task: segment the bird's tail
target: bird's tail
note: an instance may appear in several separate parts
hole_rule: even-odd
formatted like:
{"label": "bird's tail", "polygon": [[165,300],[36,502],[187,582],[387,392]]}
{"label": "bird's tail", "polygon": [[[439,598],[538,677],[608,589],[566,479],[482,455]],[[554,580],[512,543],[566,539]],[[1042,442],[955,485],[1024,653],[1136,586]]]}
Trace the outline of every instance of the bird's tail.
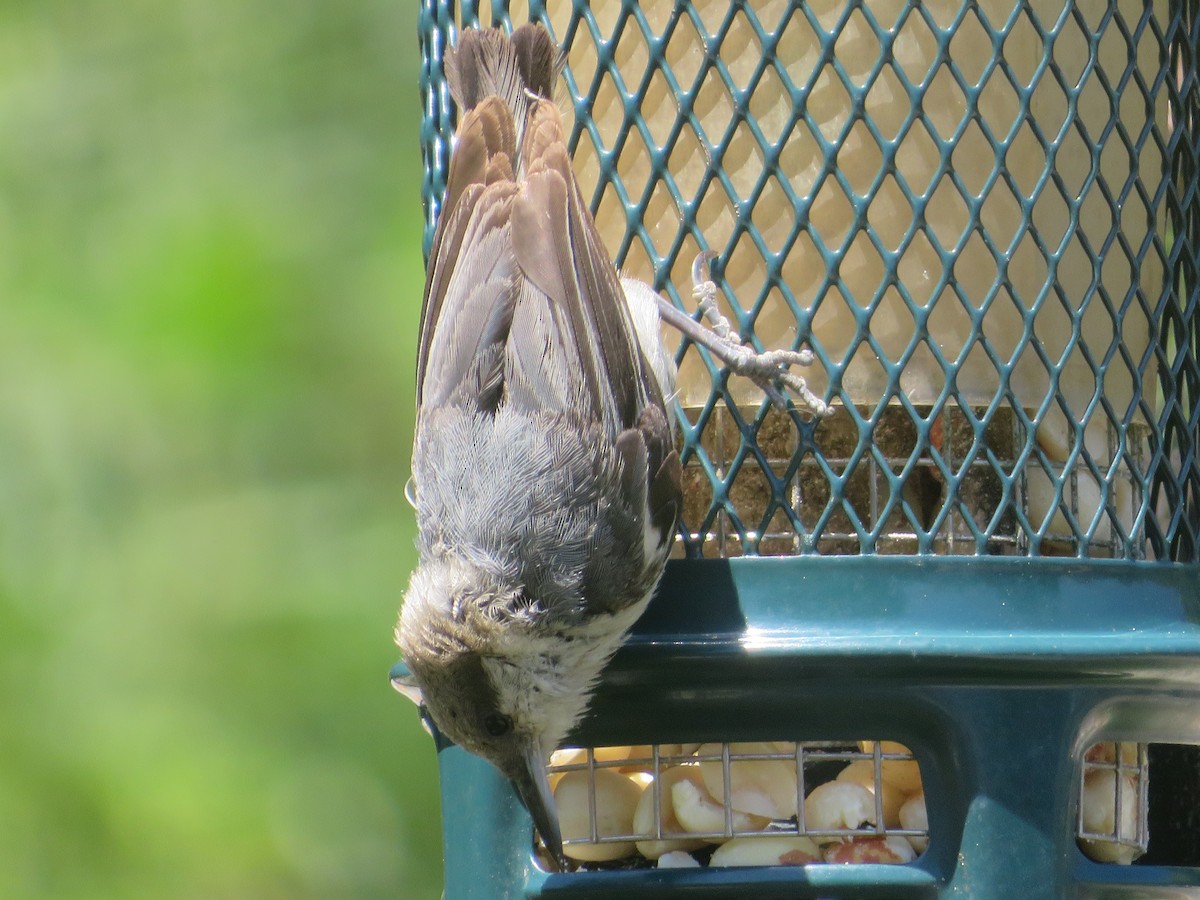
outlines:
{"label": "bird's tail", "polygon": [[446,51],[445,72],[452,96],[462,113],[469,111],[490,96],[498,96],[508,104],[518,125],[523,122],[531,95],[552,100],[554,86],[564,64],[564,57],[544,26],[536,22],[520,26],[510,37],[498,29],[471,29],[462,31],[456,46]]}

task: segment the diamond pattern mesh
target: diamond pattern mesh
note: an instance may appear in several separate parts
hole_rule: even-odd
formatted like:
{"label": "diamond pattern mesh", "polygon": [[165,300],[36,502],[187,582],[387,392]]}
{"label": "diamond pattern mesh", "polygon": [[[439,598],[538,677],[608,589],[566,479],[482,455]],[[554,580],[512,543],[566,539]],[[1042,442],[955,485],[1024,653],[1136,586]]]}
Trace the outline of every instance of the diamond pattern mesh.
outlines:
{"label": "diamond pattern mesh", "polygon": [[576,172],[617,265],[690,310],[690,266],[699,249],[714,249],[722,312],[760,349],[812,345],[818,361],[805,376],[839,411],[820,423],[771,409],[751,383],[725,377],[703,350],[679,346],[681,440],[687,495],[677,555],[849,553],[1058,555],[1200,561],[1200,101],[1198,17],[1186,0],[1123,0],[1079,5],[1061,0],[839,0],[665,3],[429,3],[422,10],[425,188],[430,236],[442,190],[454,119],[441,71],[442,51],[458,27],[539,19],[568,50],[563,107],[573,109]]}

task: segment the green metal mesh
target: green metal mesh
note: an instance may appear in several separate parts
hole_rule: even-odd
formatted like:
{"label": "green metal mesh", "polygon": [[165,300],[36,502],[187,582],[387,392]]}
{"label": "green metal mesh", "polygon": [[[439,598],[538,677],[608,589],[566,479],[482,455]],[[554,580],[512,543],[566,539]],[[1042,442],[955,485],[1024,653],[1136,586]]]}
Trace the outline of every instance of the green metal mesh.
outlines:
{"label": "green metal mesh", "polygon": [[759,348],[812,346],[818,361],[806,375],[838,410],[820,423],[772,409],[752,387],[725,377],[702,350],[680,343],[680,416],[686,497],[678,555],[707,556],[863,553],[1108,557],[1200,561],[1200,50],[1198,16],[1185,0],[1122,0],[1078,5],[1060,0],[843,0],[664,3],[427,3],[420,23],[427,249],[445,180],[455,116],[441,70],[443,51],[461,26],[542,20],[568,52],[562,108],[575,114],[571,142],[581,183],[616,263],[691,311],[689,268],[697,250],[714,249],[724,313]]}

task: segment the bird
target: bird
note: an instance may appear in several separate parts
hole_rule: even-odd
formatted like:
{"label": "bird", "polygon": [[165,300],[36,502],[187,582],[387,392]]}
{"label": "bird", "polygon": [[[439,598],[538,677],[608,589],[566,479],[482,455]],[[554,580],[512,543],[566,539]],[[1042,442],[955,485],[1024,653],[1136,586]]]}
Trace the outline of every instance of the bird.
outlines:
{"label": "bird", "polygon": [[[395,633],[408,674],[400,688],[419,702],[445,737],[491,762],[513,785],[556,866],[567,865],[545,762],[584,713],[602,671],[647,606],[663,573],[681,509],[681,470],[670,407],[676,368],[660,337],[660,321],[673,323],[765,387],[790,386],[788,365],[812,361],[808,351],[759,354],[700,325],[641,282],[618,275],[573,174],[562,117],[551,96],[565,58],[545,27],[531,22],[507,35],[500,29],[465,29],[445,56],[445,75],[460,118],[427,269],[417,353],[417,409],[411,482],[418,527],[418,563],[410,578]],[[697,260],[698,297],[711,295],[706,258]]]}

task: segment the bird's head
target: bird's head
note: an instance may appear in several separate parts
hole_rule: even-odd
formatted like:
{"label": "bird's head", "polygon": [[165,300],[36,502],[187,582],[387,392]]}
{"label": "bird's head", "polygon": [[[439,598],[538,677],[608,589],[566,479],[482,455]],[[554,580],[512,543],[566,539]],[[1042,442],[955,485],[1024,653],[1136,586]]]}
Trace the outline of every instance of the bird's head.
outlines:
{"label": "bird's head", "polygon": [[561,834],[545,765],[562,732],[546,703],[542,703],[534,671],[536,654],[522,652],[520,634],[512,618],[519,606],[518,591],[476,571],[468,573],[453,565],[422,566],[414,574],[397,629],[397,643],[412,678],[404,690],[425,707],[440,731],[461,747],[491,762],[512,782],[544,842],[561,866],[562,862]]}

